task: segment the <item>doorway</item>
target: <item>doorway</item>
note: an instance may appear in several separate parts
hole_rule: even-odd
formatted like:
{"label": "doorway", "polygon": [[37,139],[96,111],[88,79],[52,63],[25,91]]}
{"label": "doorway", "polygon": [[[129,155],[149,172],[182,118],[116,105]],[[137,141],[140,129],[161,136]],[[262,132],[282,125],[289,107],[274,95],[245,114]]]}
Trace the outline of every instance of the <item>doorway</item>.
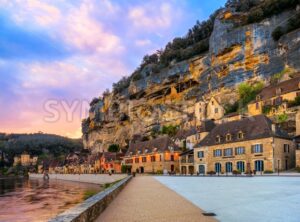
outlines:
{"label": "doorway", "polygon": [[144,167],[140,167],[140,173],[142,173],[143,175],[144,171]]}
{"label": "doorway", "polygon": [[199,174],[203,174],[204,176],[205,172],[205,166],[203,165],[199,165]]}

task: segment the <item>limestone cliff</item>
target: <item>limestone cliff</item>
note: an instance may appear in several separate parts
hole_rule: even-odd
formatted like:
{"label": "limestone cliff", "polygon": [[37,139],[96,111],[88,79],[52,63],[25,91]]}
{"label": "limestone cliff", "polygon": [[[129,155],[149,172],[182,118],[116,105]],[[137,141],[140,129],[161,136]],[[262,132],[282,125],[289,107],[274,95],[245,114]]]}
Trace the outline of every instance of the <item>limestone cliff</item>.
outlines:
{"label": "limestone cliff", "polygon": [[195,103],[199,101],[208,101],[213,95],[223,104],[235,102],[238,98],[235,92],[235,86],[244,81],[264,80],[268,84],[270,77],[288,67],[294,70],[300,70],[300,29],[296,30],[281,37],[279,41],[274,41],[272,37],[273,30],[279,25],[284,26],[288,19],[294,11],[288,11],[266,19],[261,22],[242,26],[240,25],[244,18],[244,13],[236,13],[229,9],[225,9],[220,12],[215,20],[214,30],[209,39],[209,51],[191,59],[176,63],[158,72],[154,72],[150,64],[141,71],[142,78],[131,82],[122,92],[106,94],[103,98],[96,99],[91,103],[90,118],[83,120],[82,128],[85,148],[90,148],[96,151],[106,149],[110,144],[115,143],[126,146],[131,138],[136,134],[149,135],[163,125],[174,124],[186,127],[194,123]]}

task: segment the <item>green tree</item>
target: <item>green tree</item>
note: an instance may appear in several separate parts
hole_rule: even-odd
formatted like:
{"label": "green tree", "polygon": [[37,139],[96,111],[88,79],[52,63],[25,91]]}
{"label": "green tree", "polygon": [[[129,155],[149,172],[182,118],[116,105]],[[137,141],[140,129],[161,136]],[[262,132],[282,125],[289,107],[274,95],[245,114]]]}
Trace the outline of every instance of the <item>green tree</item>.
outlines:
{"label": "green tree", "polygon": [[248,83],[241,83],[238,87],[238,92],[240,99],[240,108],[244,108],[248,103],[255,99],[256,95],[261,91],[264,86],[265,85],[261,82],[254,83],[256,84],[251,85]]}
{"label": "green tree", "polygon": [[108,151],[111,152],[117,152],[121,149],[120,148],[118,144],[112,144],[108,147]]}

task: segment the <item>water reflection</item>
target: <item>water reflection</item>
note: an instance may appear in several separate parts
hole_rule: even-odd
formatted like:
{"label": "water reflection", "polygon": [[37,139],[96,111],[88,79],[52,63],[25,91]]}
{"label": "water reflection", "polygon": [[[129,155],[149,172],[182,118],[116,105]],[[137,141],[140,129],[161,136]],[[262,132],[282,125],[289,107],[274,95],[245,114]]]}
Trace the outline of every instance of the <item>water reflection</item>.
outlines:
{"label": "water reflection", "polygon": [[52,180],[48,181],[40,180],[10,179],[0,179],[0,222],[23,222],[28,221],[32,222],[45,221],[70,208],[82,201],[86,190],[100,191],[100,186],[91,184],[79,183],[66,181]]}

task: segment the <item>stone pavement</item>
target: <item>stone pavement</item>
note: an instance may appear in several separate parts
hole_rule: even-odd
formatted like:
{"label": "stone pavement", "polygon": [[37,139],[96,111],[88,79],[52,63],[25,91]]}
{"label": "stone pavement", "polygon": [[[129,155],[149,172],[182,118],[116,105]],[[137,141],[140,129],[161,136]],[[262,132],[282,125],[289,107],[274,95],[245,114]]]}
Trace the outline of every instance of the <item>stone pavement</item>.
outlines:
{"label": "stone pavement", "polygon": [[96,221],[107,222],[149,222],[163,221],[182,222],[211,222],[216,221],[214,218],[201,215],[203,211],[196,206],[173,191],[163,185],[151,176],[138,176],[133,178],[125,188],[99,217]]}

